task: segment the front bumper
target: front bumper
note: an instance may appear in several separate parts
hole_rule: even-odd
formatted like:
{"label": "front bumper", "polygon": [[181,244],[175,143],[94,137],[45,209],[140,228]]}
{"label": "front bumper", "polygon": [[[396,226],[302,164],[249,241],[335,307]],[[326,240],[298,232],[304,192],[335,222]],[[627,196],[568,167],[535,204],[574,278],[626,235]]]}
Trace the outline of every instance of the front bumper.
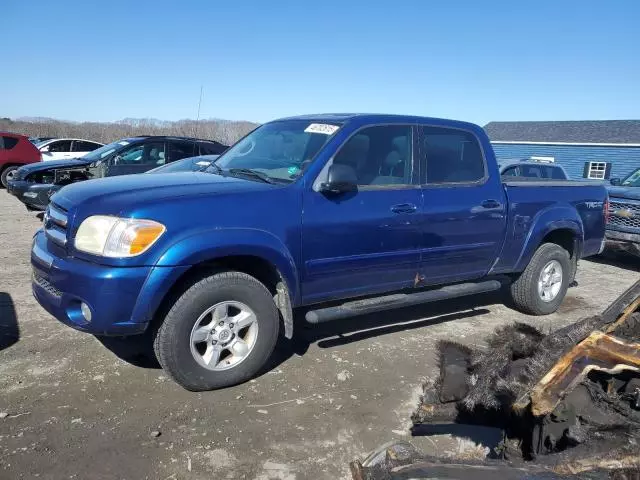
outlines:
{"label": "front bumper", "polygon": [[[48,241],[42,230],[35,234],[31,255],[31,263],[33,268],[32,285],[33,294],[41,306],[61,322],[75,329],[97,335],[130,335],[145,332],[148,323],[132,320],[138,297],[153,267],[107,267],[72,258],[61,258],[52,254],[48,248]],[[81,311],[81,303],[86,303],[91,312],[91,321],[86,320]]]}
{"label": "front bumper", "polygon": [[61,188],[61,186],[50,184],[38,184],[21,180],[14,180],[9,182],[7,190],[11,194],[15,196],[31,210],[45,210],[49,202],[50,197]]}
{"label": "front bumper", "polygon": [[640,255],[640,233],[633,233],[620,231],[611,229],[606,229],[606,238],[607,246],[628,251],[633,254]]}

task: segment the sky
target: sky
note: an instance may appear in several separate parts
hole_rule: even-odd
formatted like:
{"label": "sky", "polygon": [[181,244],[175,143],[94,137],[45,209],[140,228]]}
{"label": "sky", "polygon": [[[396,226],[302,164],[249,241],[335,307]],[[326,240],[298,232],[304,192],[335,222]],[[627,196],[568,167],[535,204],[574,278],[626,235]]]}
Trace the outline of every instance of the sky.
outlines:
{"label": "sky", "polygon": [[640,119],[640,1],[546,0],[515,1],[433,0],[331,0],[309,1],[261,0],[104,1],[66,0],[1,0],[0,5],[0,44],[4,46],[0,71],[0,117],[48,117],[78,121],[115,121],[125,118],[152,118],[171,120],[197,117],[200,92],[203,88],[200,117],[262,122],[295,114],[334,112],[365,112],[409,114],[460,119],[482,124],[498,120],[561,120]]}

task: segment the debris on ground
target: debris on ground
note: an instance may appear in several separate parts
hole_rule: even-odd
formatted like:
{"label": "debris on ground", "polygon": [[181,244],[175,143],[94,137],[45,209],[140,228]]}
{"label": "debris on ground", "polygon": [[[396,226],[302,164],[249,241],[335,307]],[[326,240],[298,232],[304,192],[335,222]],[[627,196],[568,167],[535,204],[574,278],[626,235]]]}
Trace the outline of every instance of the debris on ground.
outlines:
{"label": "debris on ground", "polygon": [[529,325],[517,323],[499,328],[488,338],[484,349],[475,349],[449,341],[438,343],[440,374],[435,384],[426,385],[418,408],[412,416],[414,436],[448,433],[460,435],[462,425],[472,430],[475,426],[495,427],[502,432],[502,442],[493,448],[489,460],[475,464],[427,457],[410,444],[402,442],[389,444],[376,451],[363,462],[351,463],[353,478],[357,480],[377,480],[401,478],[496,478],[573,478],[640,478],[640,280],[602,313],[547,334]]}

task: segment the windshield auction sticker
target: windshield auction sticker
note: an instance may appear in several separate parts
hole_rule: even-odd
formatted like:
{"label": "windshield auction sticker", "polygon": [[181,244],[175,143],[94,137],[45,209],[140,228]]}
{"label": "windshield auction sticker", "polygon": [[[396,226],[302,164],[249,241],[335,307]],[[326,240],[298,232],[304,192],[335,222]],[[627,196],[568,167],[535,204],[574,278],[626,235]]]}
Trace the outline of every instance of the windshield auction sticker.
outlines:
{"label": "windshield auction sticker", "polygon": [[313,123],[308,126],[304,131],[307,133],[318,133],[327,135],[331,135],[337,131],[339,127],[334,125]]}

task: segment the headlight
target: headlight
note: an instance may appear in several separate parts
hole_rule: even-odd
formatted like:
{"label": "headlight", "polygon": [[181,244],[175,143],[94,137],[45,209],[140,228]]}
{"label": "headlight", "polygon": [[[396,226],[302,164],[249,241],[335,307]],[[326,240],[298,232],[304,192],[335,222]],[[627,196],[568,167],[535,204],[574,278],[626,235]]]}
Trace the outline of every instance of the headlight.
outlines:
{"label": "headlight", "polygon": [[107,257],[119,258],[136,256],[142,253],[152,246],[165,231],[164,225],[151,220],[131,219],[97,215],[89,217],[82,222],[75,237],[75,248],[80,251]]}

